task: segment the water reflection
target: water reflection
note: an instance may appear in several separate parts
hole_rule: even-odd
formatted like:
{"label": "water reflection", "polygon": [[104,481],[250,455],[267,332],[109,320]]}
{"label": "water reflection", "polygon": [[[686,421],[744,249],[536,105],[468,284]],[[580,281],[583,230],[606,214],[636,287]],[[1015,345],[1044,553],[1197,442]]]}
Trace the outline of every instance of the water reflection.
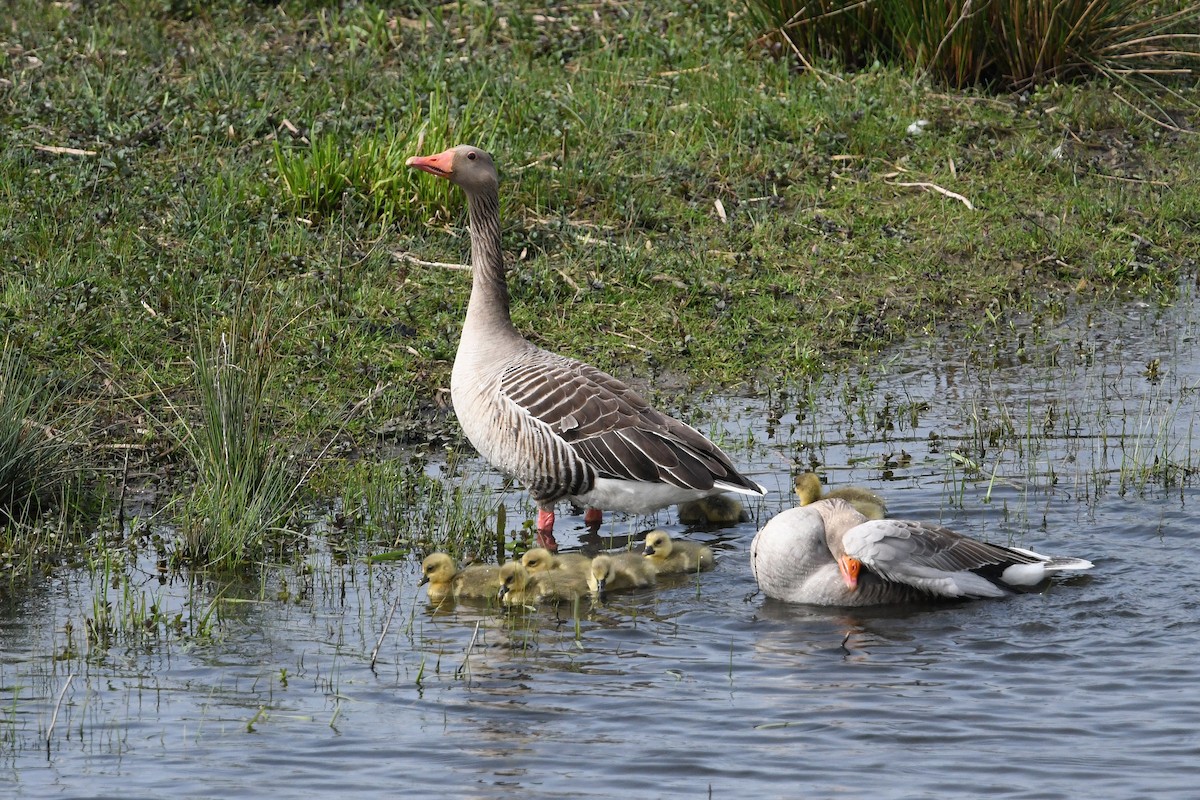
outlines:
{"label": "water reflection", "polygon": [[[74,796],[218,797],[435,794],[454,797],[797,796],[959,797],[1187,796],[1200,742],[1195,726],[1200,700],[1180,689],[1200,680],[1200,576],[1195,573],[1195,459],[1190,450],[1200,375],[1194,302],[1164,311],[1138,306],[1025,322],[985,345],[941,341],[905,347],[870,369],[820,387],[774,387],[764,400],[713,400],[695,409],[699,427],[721,439],[772,493],[747,507],[755,520],[722,530],[688,530],[668,511],[644,520],[606,519],[601,546],[637,541],[652,525],[710,544],[718,556],[717,570],[574,608],[499,610],[487,602],[429,606],[412,563],[342,563],[315,549],[307,571],[279,575],[266,596],[258,584],[158,583],[154,564],[120,564],[116,584],[74,572],[36,584],[0,605],[0,759],[15,797]],[[1089,557],[1097,568],[1045,591],[999,601],[843,611],[781,604],[757,595],[746,552],[756,527],[791,502],[791,470],[815,465],[836,485],[863,484],[885,495],[894,515],[936,520],[982,538]],[[182,631],[164,623],[87,638],[98,607],[124,613],[143,598],[166,617],[189,620]],[[516,491],[506,495],[510,519],[524,519],[528,504]],[[571,548],[585,543],[582,525],[561,538]]]}

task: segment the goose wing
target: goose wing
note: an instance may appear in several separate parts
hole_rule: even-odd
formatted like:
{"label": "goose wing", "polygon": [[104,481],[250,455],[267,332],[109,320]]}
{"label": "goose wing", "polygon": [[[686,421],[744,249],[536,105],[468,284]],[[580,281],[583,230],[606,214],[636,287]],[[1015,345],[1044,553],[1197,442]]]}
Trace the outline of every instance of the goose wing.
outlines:
{"label": "goose wing", "polygon": [[885,580],[906,584],[940,596],[953,597],[995,597],[1009,594],[1010,590],[999,584],[1010,566],[1044,562],[1045,558],[1038,554],[985,543],[960,534],[948,528],[928,523],[903,520],[871,520],[855,526],[844,532],[842,541],[846,554],[857,559]]}
{"label": "goose wing", "polygon": [[663,484],[708,491],[715,486],[761,494],[762,487],[738,473],[728,458],[717,446],[691,427],[657,411],[622,381],[584,363],[536,349],[535,356],[521,359],[503,372],[500,383],[501,396],[542,431],[542,435],[567,446],[571,454],[591,466],[599,477]]}

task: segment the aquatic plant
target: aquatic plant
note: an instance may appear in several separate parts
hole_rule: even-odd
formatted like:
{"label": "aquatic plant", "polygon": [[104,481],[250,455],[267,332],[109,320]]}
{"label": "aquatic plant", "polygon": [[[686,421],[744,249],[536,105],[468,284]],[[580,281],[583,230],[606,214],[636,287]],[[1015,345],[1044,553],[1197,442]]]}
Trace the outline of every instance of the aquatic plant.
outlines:
{"label": "aquatic plant", "polygon": [[262,323],[251,336],[239,335],[236,329],[215,335],[209,343],[199,336],[194,353],[194,386],[198,399],[199,421],[191,421],[185,413],[176,413],[182,430],[180,441],[195,472],[195,482],[181,507],[181,555],[194,564],[231,567],[264,558],[274,547],[278,535],[286,532],[303,480],[292,476],[290,463],[270,434],[268,386],[273,365],[267,328]]}

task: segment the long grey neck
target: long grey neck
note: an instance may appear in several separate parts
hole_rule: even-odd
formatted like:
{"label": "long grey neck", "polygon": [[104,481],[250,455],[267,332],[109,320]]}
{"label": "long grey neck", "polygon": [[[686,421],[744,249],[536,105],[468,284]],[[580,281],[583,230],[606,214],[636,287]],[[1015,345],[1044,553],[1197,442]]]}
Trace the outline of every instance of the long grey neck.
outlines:
{"label": "long grey neck", "polygon": [[472,250],[471,260],[473,283],[464,326],[464,334],[469,330],[481,330],[487,335],[517,334],[511,323],[509,295],[501,247],[498,195],[495,189],[468,194],[469,225]]}

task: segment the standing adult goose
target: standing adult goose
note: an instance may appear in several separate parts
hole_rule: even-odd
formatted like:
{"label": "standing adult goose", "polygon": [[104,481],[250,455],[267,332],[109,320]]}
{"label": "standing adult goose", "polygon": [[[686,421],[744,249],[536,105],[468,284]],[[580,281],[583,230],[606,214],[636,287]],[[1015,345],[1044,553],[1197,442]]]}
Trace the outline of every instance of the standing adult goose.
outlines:
{"label": "standing adult goose", "polygon": [[903,520],[869,520],[842,499],[827,499],[780,513],[758,532],[751,546],[751,568],[764,594],[777,599],[821,605],[856,606],[891,604],[923,599],[1000,597],[1036,589],[1058,571],[1091,569],[1092,563],[1083,559],[1046,556],[1032,551],[984,543],[935,524]]}
{"label": "standing adult goose", "polygon": [[451,379],[451,395],[455,412],[468,439],[490,464],[524,482],[538,507],[537,528],[539,543],[551,550],[558,549],[553,534],[555,505],[564,498],[587,508],[585,523],[598,526],[603,508],[642,515],[673,504],[727,491],[763,495],[764,488],[740,474],[719,448],[693,428],[653,408],[623,382],[587,364],[540,349],[525,339],[511,323],[509,294],[501,249],[497,173],[490,154],[473,146],[461,145],[434,155],[408,158],[407,165],[448,180],[466,192],[471,243],[472,289]]}

